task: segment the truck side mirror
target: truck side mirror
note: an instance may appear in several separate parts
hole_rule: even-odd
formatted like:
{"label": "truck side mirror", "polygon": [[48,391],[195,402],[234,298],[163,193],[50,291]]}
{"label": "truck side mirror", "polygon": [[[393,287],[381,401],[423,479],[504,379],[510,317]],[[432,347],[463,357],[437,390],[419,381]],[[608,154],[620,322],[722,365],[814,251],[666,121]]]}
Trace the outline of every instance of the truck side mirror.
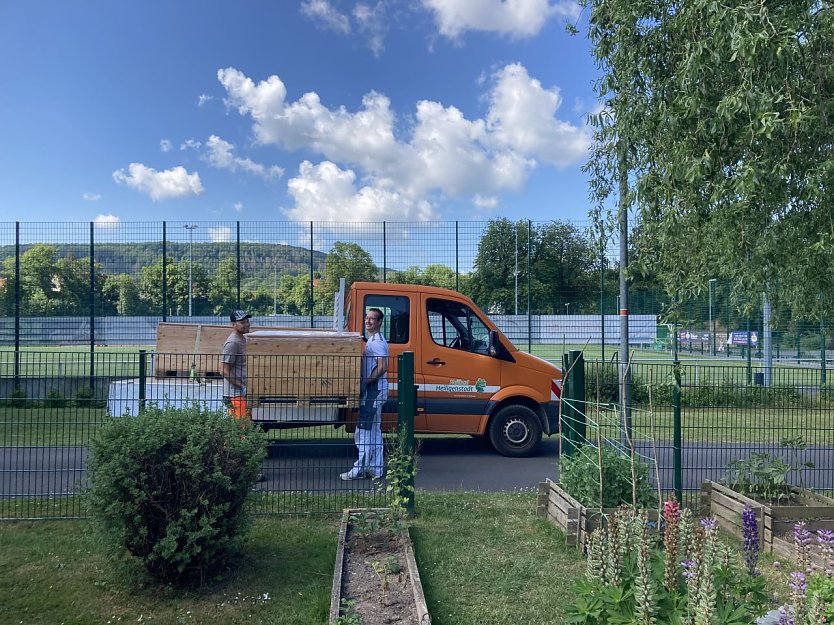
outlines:
{"label": "truck side mirror", "polygon": [[498,354],[498,333],[492,329],[489,333],[488,355],[495,358]]}

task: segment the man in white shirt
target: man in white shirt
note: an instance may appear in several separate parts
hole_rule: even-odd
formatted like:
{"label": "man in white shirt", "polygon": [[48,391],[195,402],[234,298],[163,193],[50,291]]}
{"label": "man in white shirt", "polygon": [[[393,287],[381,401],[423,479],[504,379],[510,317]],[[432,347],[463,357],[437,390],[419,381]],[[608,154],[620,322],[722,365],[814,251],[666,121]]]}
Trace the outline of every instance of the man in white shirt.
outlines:
{"label": "man in white shirt", "polygon": [[358,451],[358,458],[350,471],[340,474],[342,480],[351,480],[367,478],[381,478],[384,473],[383,442],[381,431],[381,418],[382,408],[388,395],[388,384],[386,376],[388,365],[388,345],[380,330],[385,316],[379,308],[369,308],[366,313],[365,322],[367,341],[363,353],[361,375],[361,397],[359,417],[355,434],[355,441]]}

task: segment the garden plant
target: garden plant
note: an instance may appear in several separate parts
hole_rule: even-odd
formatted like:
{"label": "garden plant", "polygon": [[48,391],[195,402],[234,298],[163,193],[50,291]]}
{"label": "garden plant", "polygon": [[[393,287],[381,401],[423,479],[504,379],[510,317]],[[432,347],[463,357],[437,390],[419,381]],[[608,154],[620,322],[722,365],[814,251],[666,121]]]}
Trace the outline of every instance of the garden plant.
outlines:
{"label": "garden plant", "polygon": [[238,552],[250,524],[245,505],[265,454],[265,439],[262,432],[248,423],[233,421],[224,412],[204,410],[197,404],[185,409],[149,407],[136,417],[113,419],[99,430],[91,445],[89,502],[92,515],[114,547],[114,555],[126,551],[138,559],[152,575],[166,582],[189,585],[216,578],[224,572],[232,556]]}

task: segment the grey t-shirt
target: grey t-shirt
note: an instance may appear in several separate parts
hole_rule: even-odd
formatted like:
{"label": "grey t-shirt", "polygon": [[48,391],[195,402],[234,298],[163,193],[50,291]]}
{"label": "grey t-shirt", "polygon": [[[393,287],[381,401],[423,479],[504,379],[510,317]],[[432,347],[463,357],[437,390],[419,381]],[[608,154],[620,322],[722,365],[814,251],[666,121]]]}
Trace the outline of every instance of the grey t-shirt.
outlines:
{"label": "grey t-shirt", "polygon": [[[247,374],[246,360],[245,356],[246,352],[246,344],[245,337],[236,332],[232,332],[224,343],[221,358],[221,362],[231,365],[231,371],[232,377],[246,384]],[[223,387],[223,392],[224,396],[235,396],[244,394],[243,390],[233,385],[224,376]]]}

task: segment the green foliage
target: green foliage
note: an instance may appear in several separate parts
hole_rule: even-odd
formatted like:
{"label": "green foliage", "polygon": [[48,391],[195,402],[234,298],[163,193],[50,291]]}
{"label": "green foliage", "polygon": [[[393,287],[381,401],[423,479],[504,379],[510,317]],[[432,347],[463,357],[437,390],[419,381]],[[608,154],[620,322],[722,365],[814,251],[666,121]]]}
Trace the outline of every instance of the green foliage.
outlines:
{"label": "green foliage", "polygon": [[88,386],[82,386],[77,389],[75,393],[74,405],[78,407],[87,408],[102,408],[106,407],[106,399],[97,399],[92,388]]}
{"label": "green foliage", "polygon": [[387,451],[386,488],[390,501],[390,507],[404,516],[414,498],[414,480],[417,470],[417,465],[419,450],[419,441],[416,448],[412,447],[414,441],[409,442],[404,431],[398,430],[393,440]]}
{"label": "green foliage", "polygon": [[333,625],[362,625],[362,619],[360,615],[356,610],[357,601],[353,600],[341,599],[340,614]]}
{"label": "green foliage", "polygon": [[591,117],[595,137],[588,169],[600,223],[615,194],[623,210],[635,205],[641,228],[634,239],[637,250],[634,269],[656,274],[671,297],[670,306],[676,310],[689,296],[703,292],[710,277],[727,278],[737,307],[751,309],[765,290],[775,305],[779,296],[799,317],[816,318],[831,311],[834,289],[829,273],[834,257],[831,186],[834,181],[834,148],[827,127],[834,101],[834,14],[829,4],[808,0],[773,4],[750,0],[722,3],[710,0],[613,2],[609,0],[582,0],[589,9],[589,34],[601,75],[596,88],[602,111]]}
{"label": "green foliage", "polygon": [[69,402],[60,392],[55,386],[50,388],[44,401],[44,405],[48,408],[63,408],[67,406]]}
{"label": "green foliage", "polygon": [[15,387],[10,394],[10,397],[3,401],[8,406],[16,408],[23,408],[27,406],[27,394],[25,390],[19,387]]}
{"label": "green foliage", "polygon": [[100,429],[92,443],[89,470],[91,484],[89,496],[92,513],[118,550],[126,550],[141,561],[150,573],[163,581],[181,584],[199,583],[216,575],[241,546],[249,521],[244,506],[265,454],[265,437],[259,430],[243,427],[220,411],[210,413],[195,405],[184,409],[150,407],[137,417],[114,419]]}
{"label": "green foliage", "polygon": [[815,572],[808,576],[807,583],[807,595],[809,598],[814,594],[819,594],[820,602],[824,607],[824,614],[826,618],[825,623],[834,623],[834,577],[827,575],[824,569]]}
{"label": "green foliage", "polygon": [[[657,495],[649,481],[649,465],[636,458],[634,462],[634,478],[632,478],[632,462],[628,455],[610,445],[604,445],[600,448],[590,445],[582,445],[571,457],[564,457],[560,460],[559,473],[562,488],[586,507],[596,507],[611,508],[635,503],[637,507],[650,508],[657,508]],[[600,472],[602,479],[602,492],[600,488]]]}
{"label": "green foliage", "polygon": [[736,459],[730,462],[721,483],[747,496],[771,502],[790,498],[790,486],[788,482],[789,471],[799,471],[801,484],[802,469],[814,467],[812,462],[798,463],[798,453],[807,446],[801,436],[782,439],[782,444],[790,453],[791,461],[787,462],[779,458],[772,458],[768,452],[752,452],[747,459]]}

